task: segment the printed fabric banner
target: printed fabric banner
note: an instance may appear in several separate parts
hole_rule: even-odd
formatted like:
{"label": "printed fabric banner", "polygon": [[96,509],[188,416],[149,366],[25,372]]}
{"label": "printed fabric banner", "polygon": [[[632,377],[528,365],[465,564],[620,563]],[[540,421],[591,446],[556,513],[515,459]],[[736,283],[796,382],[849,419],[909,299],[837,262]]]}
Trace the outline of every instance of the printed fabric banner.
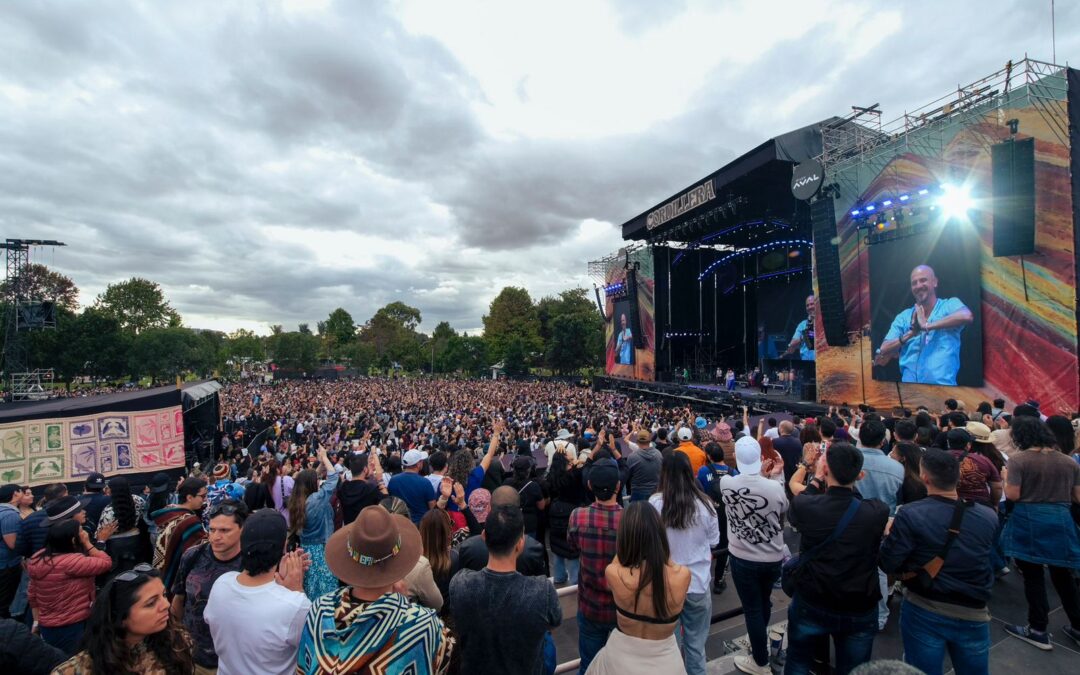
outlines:
{"label": "printed fabric banner", "polygon": [[121,412],[103,412],[80,416],[26,420],[22,422],[0,424],[0,484],[13,483],[35,486],[49,483],[82,481],[90,473],[99,472],[108,476],[122,474],[148,472],[184,466],[184,431],[181,405],[159,409]]}

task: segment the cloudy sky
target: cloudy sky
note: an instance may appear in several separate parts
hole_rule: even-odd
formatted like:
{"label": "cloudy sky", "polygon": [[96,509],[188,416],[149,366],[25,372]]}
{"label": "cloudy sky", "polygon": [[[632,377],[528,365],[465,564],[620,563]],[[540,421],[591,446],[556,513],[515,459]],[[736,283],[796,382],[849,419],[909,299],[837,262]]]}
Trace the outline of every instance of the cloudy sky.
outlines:
{"label": "cloudy sky", "polygon": [[[443,319],[460,329],[476,330],[493,296],[505,285],[525,286],[535,298],[589,283],[585,263],[620,247],[619,224],[776,134],[879,101],[889,120],[1024,56],[1051,60],[1050,0],[916,0],[899,3],[847,0],[528,2],[417,0],[143,1],[11,0],[0,3],[0,219],[3,237],[60,239],[67,248],[34,250],[34,258],[73,277],[86,305],[109,283],[138,275],[159,281],[188,326],[227,330],[315,322],[342,305],[361,323],[383,304],[400,299],[421,309],[426,331]],[[1058,1],[1057,62],[1080,60],[1080,2]]]}

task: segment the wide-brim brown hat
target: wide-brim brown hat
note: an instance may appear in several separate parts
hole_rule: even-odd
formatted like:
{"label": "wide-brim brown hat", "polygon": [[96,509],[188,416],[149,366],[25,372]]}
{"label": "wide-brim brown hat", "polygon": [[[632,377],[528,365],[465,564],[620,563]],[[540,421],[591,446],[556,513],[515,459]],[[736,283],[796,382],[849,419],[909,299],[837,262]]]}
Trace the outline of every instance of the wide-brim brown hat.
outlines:
{"label": "wide-brim brown hat", "polygon": [[392,514],[382,507],[372,506],[362,510],[354,522],[341,528],[330,537],[325,547],[325,559],[330,570],[340,581],[352,586],[362,588],[379,588],[391,585],[407,576],[412,570],[422,554],[421,536],[415,525],[406,517]]}

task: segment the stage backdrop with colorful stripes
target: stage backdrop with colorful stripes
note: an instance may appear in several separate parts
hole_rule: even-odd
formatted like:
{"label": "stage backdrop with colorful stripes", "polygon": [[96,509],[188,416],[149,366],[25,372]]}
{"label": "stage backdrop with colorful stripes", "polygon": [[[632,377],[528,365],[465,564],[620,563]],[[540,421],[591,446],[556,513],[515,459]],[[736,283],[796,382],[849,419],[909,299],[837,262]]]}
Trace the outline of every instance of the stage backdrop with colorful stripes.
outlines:
{"label": "stage backdrop with colorful stripes", "polygon": [[[862,160],[839,163],[829,168],[827,180],[836,182],[840,193],[836,206],[845,311],[850,345],[836,348],[819,339],[817,353],[818,400],[833,403],[866,402],[884,409],[901,403],[910,408],[923,404],[937,411],[946,397],[964,400],[969,410],[982,401],[1005,398],[1010,406],[1033,397],[1047,414],[1077,409],[1080,403],[1077,339],[1077,273],[1074,187],[1070,171],[1077,171],[1065,97],[1065,74],[1033,91],[1027,86],[1010,92],[1003,104],[967,114],[956,114],[947,122],[900,134]],[[952,387],[880,381],[872,379],[873,351],[869,329],[871,315],[869,253],[864,231],[857,231],[852,209],[944,183],[967,186],[975,202],[967,224],[943,229],[940,236],[976,236],[980,258],[983,385],[978,387]],[[1035,149],[1036,220],[1035,253],[1025,257],[994,257],[992,248],[993,218],[991,146],[1009,139],[1008,119],[1019,120],[1018,139],[1033,138]],[[1073,85],[1068,95],[1075,106],[1079,98]],[[824,337],[819,315],[817,334]]]}

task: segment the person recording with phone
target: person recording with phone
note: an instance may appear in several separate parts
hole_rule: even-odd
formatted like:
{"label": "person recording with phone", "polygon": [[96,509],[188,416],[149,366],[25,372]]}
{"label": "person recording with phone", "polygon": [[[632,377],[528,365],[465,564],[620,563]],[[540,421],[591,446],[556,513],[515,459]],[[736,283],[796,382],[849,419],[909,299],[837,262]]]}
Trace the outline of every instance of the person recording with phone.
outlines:
{"label": "person recording with phone", "polygon": [[961,336],[963,329],[975,319],[970,309],[958,298],[939,298],[937,294],[938,280],[933,269],[926,265],[919,265],[910,274],[910,287],[916,303],[896,316],[875,356],[875,365],[883,366],[898,358],[902,382],[956,386],[960,365]]}

